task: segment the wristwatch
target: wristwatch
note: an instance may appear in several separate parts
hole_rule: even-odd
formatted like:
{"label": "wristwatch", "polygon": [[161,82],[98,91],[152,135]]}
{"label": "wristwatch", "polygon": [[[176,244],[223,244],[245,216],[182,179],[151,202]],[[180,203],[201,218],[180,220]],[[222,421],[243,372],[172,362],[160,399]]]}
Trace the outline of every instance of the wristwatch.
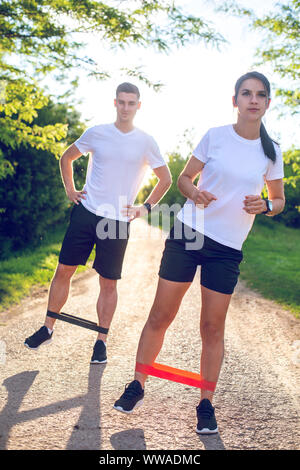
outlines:
{"label": "wristwatch", "polygon": [[268,199],[264,199],[266,203],[267,210],[263,212],[262,213],[262,214],[266,214],[270,212],[272,212],[273,207],[272,202],[272,201]]}
{"label": "wristwatch", "polygon": [[151,204],[149,203],[144,203],[143,206],[144,204],[144,208],[145,206],[149,214],[151,211]]}

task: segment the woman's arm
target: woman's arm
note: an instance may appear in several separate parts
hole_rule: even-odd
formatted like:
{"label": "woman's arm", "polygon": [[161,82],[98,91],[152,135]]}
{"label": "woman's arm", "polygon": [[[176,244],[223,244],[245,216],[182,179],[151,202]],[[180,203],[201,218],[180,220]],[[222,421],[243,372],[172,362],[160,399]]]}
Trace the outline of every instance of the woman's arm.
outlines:
{"label": "woman's arm", "polygon": [[266,182],[268,193],[268,199],[272,201],[272,205],[273,205],[272,211],[265,215],[272,216],[276,215],[280,213],[284,210],[285,204],[284,186],[283,179],[276,179],[278,180],[266,181]]}
{"label": "woman's arm", "polygon": [[[283,211],[285,204],[284,188],[283,179],[275,179],[277,180],[266,181],[267,188],[268,194],[268,198],[272,203],[272,211],[267,213],[268,216],[273,216],[278,214]],[[252,214],[260,214],[267,210],[266,201],[260,197],[262,196],[254,195],[250,195],[245,197],[244,204],[244,209],[247,213]]]}
{"label": "woman's arm", "polygon": [[181,193],[186,197],[194,201],[195,205],[204,205],[206,208],[210,202],[217,199],[215,196],[207,191],[202,191],[197,188],[193,183],[193,182],[197,176],[203,169],[205,164],[198,159],[194,156],[191,156],[185,167],[181,173],[177,181],[178,187]]}

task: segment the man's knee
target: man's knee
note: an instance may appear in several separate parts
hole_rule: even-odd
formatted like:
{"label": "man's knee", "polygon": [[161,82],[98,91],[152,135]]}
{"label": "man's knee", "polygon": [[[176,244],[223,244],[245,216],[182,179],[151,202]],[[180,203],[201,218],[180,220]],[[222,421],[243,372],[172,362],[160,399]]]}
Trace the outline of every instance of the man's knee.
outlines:
{"label": "man's knee", "polygon": [[55,280],[66,280],[71,279],[77,268],[77,266],[64,265],[64,264],[59,263],[58,265],[54,276]]}
{"label": "man's knee", "polygon": [[99,279],[101,292],[107,295],[115,294],[117,286],[117,280],[110,279],[99,276]]}

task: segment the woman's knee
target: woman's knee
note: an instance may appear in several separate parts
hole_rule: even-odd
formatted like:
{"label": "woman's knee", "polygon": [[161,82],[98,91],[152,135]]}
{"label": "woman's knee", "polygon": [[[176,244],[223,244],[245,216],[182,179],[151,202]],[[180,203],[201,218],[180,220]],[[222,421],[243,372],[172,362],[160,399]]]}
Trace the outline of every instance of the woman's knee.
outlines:
{"label": "woman's knee", "polygon": [[224,337],[224,322],[217,322],[209,320],[202,322],[200,327],[201,337],[203,341],[210,342],[214,342],[223,341]]}
{"label": "woman's knee", "polygon": [[169,311],[162,307],[163,308],[152,307],[148,320],[148,323],[151,328],[155,330],[167,329],[168,327],[171,323],[174,317],[173,313]]}

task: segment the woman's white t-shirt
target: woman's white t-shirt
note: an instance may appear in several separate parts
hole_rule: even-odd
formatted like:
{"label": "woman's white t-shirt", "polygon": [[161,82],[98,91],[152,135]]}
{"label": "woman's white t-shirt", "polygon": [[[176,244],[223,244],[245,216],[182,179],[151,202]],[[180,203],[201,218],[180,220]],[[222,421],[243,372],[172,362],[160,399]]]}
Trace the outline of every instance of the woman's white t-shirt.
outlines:
{"label": "woman's white t-shirt", "polygon": [[85,208],[95,214],[117,220],[128,220],[121,212],[124,206],[133,204],[146,171],[149,165],[152,169],[166,165],[158,146],[153,137],[136,128],[127,133],[123,133],[113,124],[97,125],[87,129],[75,143],[76,147],[83,153],[90,153],[84,189],[87,193],[81,201]]}
{"label": "woman's white t-shirt", "polygon": [[177,216],[182,222],[218,242],[224,245],[240,250],[254,222],[255,216],[247,213],[243,210],[245,195],[260,195],[264,186],[265,181],[280,179],[284,177],[282,154],[278,145],[274,144],[276,152],[276,160],[274,164],[264,153],[260,139],[250,140],[243,138],[236,133],[232,125],[226,125],[220,127],[212,128],[205,134],[193,153],[195,157],[205,164],[200,176],[197,186],[200,190],[205,190],[215,195],[217,200],[211,202],[205,209],[197,207],[189,198]]}

